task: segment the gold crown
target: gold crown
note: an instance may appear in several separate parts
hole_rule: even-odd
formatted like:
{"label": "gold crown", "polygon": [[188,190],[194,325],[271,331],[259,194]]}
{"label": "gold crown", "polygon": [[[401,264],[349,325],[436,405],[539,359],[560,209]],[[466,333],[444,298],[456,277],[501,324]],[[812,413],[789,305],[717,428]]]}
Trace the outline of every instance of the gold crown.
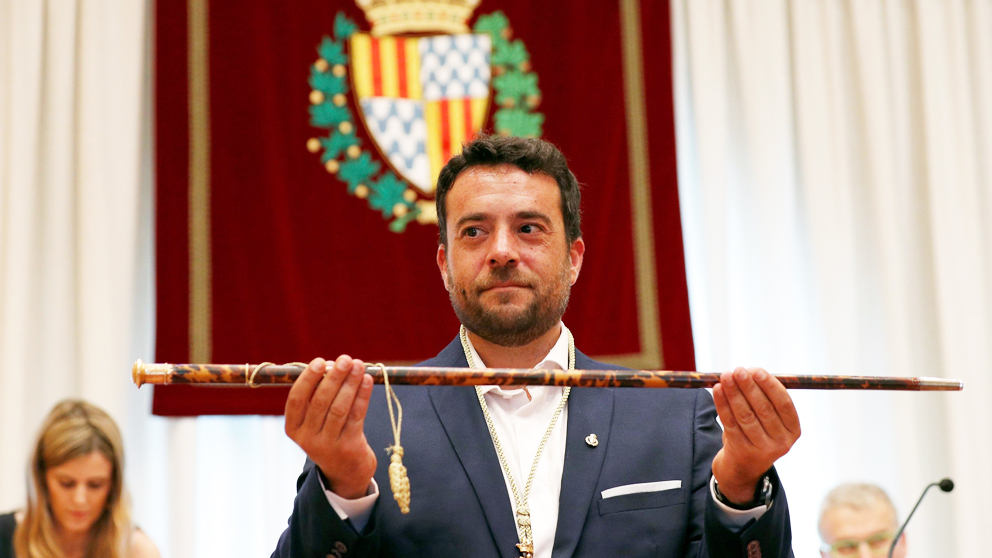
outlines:
{"label": "gold crown", "polygon": [[469,33],[467,22],[481,0],[356,0],[356,4],[365,11],[366,17],[372,26],[371,35],[378,36],[412,33]]}

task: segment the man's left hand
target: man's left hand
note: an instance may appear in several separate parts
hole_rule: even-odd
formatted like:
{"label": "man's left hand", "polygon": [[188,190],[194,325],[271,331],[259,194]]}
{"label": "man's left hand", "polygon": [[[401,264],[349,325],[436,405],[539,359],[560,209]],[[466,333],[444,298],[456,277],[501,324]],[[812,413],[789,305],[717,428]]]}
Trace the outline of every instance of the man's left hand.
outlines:
{"label": "man's left hand", "polygon": [[800,425],[798,415],[790,395],[778,379],[761,368],[739,368],[722,375],[719,384],[713,388],[713,396],[718,414],[723,424],[723,447],[713,459],[712,469],[721,493],[734,504],[743,504],[753,501],[758,483],[778,458],[786,454],[800,436]]}

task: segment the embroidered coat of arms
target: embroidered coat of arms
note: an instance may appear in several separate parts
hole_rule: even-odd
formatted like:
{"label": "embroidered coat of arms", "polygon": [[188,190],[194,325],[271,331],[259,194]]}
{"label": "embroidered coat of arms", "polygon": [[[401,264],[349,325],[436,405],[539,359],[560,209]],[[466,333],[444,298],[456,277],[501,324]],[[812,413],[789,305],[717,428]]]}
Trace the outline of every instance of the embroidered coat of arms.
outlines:
{"label": "embroidered coat of arms", "polygon": [[[409,222],[436,223],[433,196],[437,178],[442,166],[479,132],[487,128],[493,99],[496,109],[489,127],[498,134],[539,137],[544,116],[533,111],[541,100],[536,76],[530,69],[529,55],[521,40],[512,40],[508,20],[501,12],[480,16],[471,30],[466,24],[479,0],[356,0],[372,26],[371,32],[361,32],[355,23],[339,12],[334,22],[334,37],[325,37],[318,49],[319,57],[310,71],[310,124],[326,131],[326,136],[309,138],[307,148],[321,157],[321,164],[356,196],[367,200],[371,208],[380,211],[394,232],[402,232]],[[362,126],[376,153],[364,148],[350,106],[355,106]]]}

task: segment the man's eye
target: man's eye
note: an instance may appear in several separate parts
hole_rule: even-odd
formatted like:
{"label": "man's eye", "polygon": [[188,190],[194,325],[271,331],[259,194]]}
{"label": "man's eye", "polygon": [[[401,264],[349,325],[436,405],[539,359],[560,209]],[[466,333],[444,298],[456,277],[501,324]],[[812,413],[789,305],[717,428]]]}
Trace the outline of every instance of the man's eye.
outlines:
{"label": "man's eye", "polygon": [[835,544],[835,549],[838,554],[845,556],[849,555],[853,555],[857,553],[859,545],[857,541],[845,541]]}
{"label": "man's eye", "polygon": [[520,231],[523,233],[528,234],[534,232],[536,232],[536,228],[534,225],[530,224],[526,224],[521,226]]}
{"label": "man's eye", "polygon": [[479,231],[477,228],[473,227],[467,227],[463,232],[464,235],[468,237],[475,237],[478,235]]}
{"label": "man's eye", "polygon": [[72,481],[61,481],[60,484],[63,488],[70,489],[74,487],[76,482]]}

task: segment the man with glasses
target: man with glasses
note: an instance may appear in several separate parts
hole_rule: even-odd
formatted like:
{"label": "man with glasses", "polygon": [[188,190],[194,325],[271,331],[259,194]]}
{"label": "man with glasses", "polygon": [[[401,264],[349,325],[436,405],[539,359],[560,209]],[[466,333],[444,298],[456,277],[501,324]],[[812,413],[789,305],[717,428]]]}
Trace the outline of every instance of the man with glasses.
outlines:
{"label": "man with glasses", "polygon": [[[898,527],[896,510],[886,493],[876,485],[849,483],[840,485],[829,492],[821,507],[818,526],[822,543],[821,558],[864,558],[886,556]],[[893,558],[906,558],[906,538],[904,533],[894,549]]]}

